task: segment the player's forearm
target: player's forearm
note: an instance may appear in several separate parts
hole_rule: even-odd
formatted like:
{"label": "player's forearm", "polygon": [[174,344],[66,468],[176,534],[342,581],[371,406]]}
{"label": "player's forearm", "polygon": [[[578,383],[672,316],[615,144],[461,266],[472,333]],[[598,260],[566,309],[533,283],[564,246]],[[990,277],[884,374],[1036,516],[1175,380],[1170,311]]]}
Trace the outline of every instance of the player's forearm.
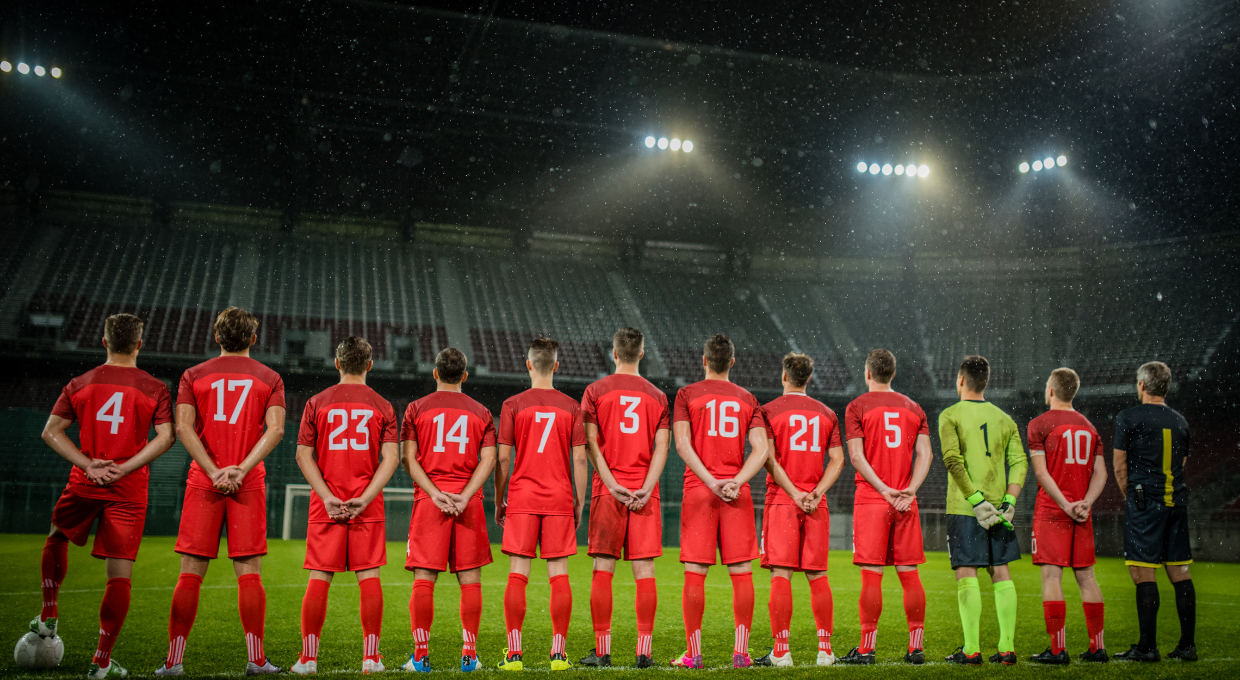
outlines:
{"label": "player's forearm", "polygon": [[593,466],[595,472],[599,477],[603,485],[606,489],[611,490],[619,486],[605,459],[595,441],[590,441],[586,448],[588,460]]}
{"label": "player's forearm", "polygon": [[485,483],[486,479],[490,476],[495,466],[496,456],[495,447],[485,447],[480,451],[479,462],[466,485],[462,490],[460,495],[467,499],[471,497],[479,491]]}
{"label": "player's forearm", "polygon": [[778,464],[773,455],[767,458],[765,467],[777,485],[790,497],[795,497],[800,491],[787,475],[785,470]]}
{"label": "player's forearm", "polygon": [[180,441],[190,455],[193,461],[197,463],[204,473],[209,477],[213,477],[219,470],[213,458],[209,455],[197,434],[191,431],[188,435],[181,434]]}
{"label": "player's forearm", "polygon": [[251,471],[270,454],[283,438],[285,424],[284,409],[280,407],[272,407],[267,410],[264,434],[260,438],[251,451],[239,466],[246,475]]}
{"label": "player's forearm", "polygon": [[43,441],[59,455],[77,467],[84,470],[89,466],[91,459],[80,451],[76,445],[67,435],[65,431],[70,421],[66,420],[64,426],[46,426],[42,434]]}
{"label": "player's forearm", "polygon": [[588,473],[586,447],[582,445],[572,447],[573,476],[574,486],[579,506],[584,506],[585,498],[588,486]]}
{"label": "player's forearm", "polygon": [[877,475],[869,464],[864,452],[864,439],[853,439],[848,442],[851,462],[864,479],[877,493],[884,494],[890,489]]}
{"label": "player's forearm", "polygon": [[964,497],[967,498],[975,493],[977,489],[969,475],[968,471],[964,464],[963,458],[958,455],[949,458],[946,454],[944,457],[944,462],[950,477]]}
{"label": "player's forearm", "polygon": [[311,446],[298,445],[295,459],[306,480],[318,497],[322,500],[334,498],[334,494],[326,484],[314,456],[314,450]]}
{"label": "player's forearm", "polygon": [[510,475],[509,469],[511,457],[512,446],[501,444],[497,448],[497,456],[495,468],[495,476],[494,480],[495,494],[494,501],[497,508],[502,507],[506,505],[506,493]]}
{"label": "player's forearm", "polygon": [[1014,485],[1022,489],[1026,479],[1029,466],[1028,461],[1021,446],[1018,443],[1016,446],[1017,452],[1010,452],[1008,456],[1008,481],[1009,485]]}
{"label": "player's forearm", "polygon": [[688,469],[694,473],[703,483],[709,485],[716,481],[694,450],[690,442],[686,441],[682,443],[678,437],[677,444],[677,452]]}
{"label": "player's forearm", "polygon": [[1119,487],[1121,494],[1126,497],[1128,477],[1126,451],[1115,449],[1113,452],[1113,468],[1115,472],[1116,483]]}
{"label": "player's forearm", "polygon": [[1107,474],[1105,464],[1098,458],[1099,464],[1095,465],[1086,494],[1084,499],[1087,504],[1091,506],[1096,502],[1104,490],[1107,478]]}
{"label": "player's forearm", "polygon": [[376,498],[390,480],[400,462],[396,442],[383,443],[381,450],[381,461],[370,481],[360,498],[368,504]]}
{"label": "player's forearm", "polygon": [[1063,494],[1061,489],[1057,485],[1046,466],[1044,455],[1037,455],[1032,457],[1032,466],[1036,480],[1048,497],[1062,509],[1066,508],[1070,503]]}
{"label": "player's forearm", "polygon": [[653,491],[661,476],[666,464],[668,453],[670,435],[668,429],[662,429],[657,431],[655,439],[655,446],[648,471],[642,488],[647,491]]}
{"label": "player's forearm", "polygon": [[156,437],[152,439],[134,456],[119,466],[125,474],[129,474],[149,464],[165,453],[171,446],[173,442],[172,426],[169,422],[156,426]]}
{"label": "player's forearm", "polygon": [[915,447],[916,456],[908,490],[909,489],[915,494],[924,483],[929,471],[933,456],[928,435],[919,435]]}
{"label": "player's forearm", "polygon": [[759,472],[764,469],[766,462],[771,455],[766,434],[765,428],[755,428],[750,430],[749,437],[749,442],[752,450],[739,472],[733,477],[737,484],[745,484]]}
{"label": "player's forearm", "polygon": [[823,475],[815,487],[814,493],[820,496],[825,494],[838,480],[842,472],[844,465],[844,458],[842,448],[835,447],[829,450],[829,459]]}

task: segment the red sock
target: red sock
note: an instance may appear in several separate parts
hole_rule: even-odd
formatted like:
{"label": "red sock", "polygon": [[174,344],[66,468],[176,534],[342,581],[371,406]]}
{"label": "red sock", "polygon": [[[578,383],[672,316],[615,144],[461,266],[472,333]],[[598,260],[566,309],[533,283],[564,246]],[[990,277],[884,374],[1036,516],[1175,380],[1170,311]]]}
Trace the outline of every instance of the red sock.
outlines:
{"label": "red sock", "polygon": [[1095,652],[1100,649],[1105,649],[1103,638],[1104,628],[1104,602],[1083,602],[1083,606],[1090,642],[1090,651]]}
{"label": "red sock", "polygon": [[39,619],[44,620],[58,616],[57,602],[59,589],[67,572],[68,538],[62,534],[57,533],[48,537],[43,548],[41,561],[42,609]]}
{"label": "red sock", "polygon": [[263,642],[266,608],[266,594],[259,574],[245,574],[238,577],[238,603],[240,618],[245,635],[247,647],[248,661],[260,666],[266,663]]}
{"label": "red sock", "polygon": [[477,658],[476,642],[479,629],[482,609],[481,583],[461,584],[460,616],[462,625],[462,634],[463,640],[462,657]]}
{"label": "red sock", "polygon": [[654,578],[636,579],[636,594],[635,603],[637,627],[637,642],[635,654],[648,656],[652,656],[652,639],[658,599],[657,594],[656,582]]}
{"label": "red sock", "polygon": [[383,611],[383,592],[379,577],[370,577],[359,581],[360,599],[360,618],[362,626],[364,645],[364,660],[379,661],[379,645],[381,634]]}
{"label": "red sock", "polygon": [[610,654],[611,626],[613,607],[613,598],[612,583],[614,575],[610,572],[602,570],[594,570],[591,587],[591,596],[590,600],[593,628],[596,640],[596,655]]}
{"label": "red sock", "polygon": [[910,571],[897,571],[903,590],[903,601],[909,632],[909,643],[908,651],[912,652],[923,648],[923,641],[926,600],[925,592],[917,570]]}
{"label": "red sock", "polygon": [[504,612],[508,651],[509,655],[522,654],[522,649],[521,633],[526,612],[526,587],[528,583],[528,577],[510,572],[504,598]]}
{"label": "red sock", "polygon": [[550,578],[550,610],[552,622],[553,636],[551,655],[566,655],[566,639],[571,618],[572,604],[572,593],[567,573]]}
{"label": "red sock", "polygon": [[811,592],[811,607],[814,616],[819,644],[818,648],[820,652],[832,653],[831,638],[833,627],[833,597],[828,578],[825,576],[809,581]]}
{"label": "red sock", "polygon": [[434,593],[435,583],[429,580],[419,579],[414,582],[411,596],[410,605],[413,638],[415,643],[414,660],[419,661],[428,653],[429,645],[429,633],[434,619]]}
{"label": "red sock", "polygon": [[861,632],[861,639],[858,651],[863,654],[872,652],[875,648],[877,623],[882,611],[882,572],[876,572],[861,568],[862,584],[859,605]]}
{"label": "red sock", "polygon": [[322,631],[325,621],[330,582],[310,577],[303,600],[301,614],[301,633],[303,640],[303,649],[299,661],[303,663],[317,659],[317,653]]}
{"label": "red sock", "polygon": [[171,667],[182,663],[188,636],[193,626],[198,606],[202,577],[194,574],[181,573],[173,592],[169,623],[169,649],[166,661],[166,666]]}
{"label": "red sock", "polygon": [[1047,632],[1051,640],[1051,654],[1057,654],[1066,647],[1066,604],[1064,600],[1058,601],[1044,601],[1043,606]]}
{"label": "red sock", "polygon": [[772,635],[774,642],[773,655],[782,657],[789,653],[789,646],[790,624],[793,608],[792,594],[790,581],[786,578],[780,577],[773,577],[771,581],[771,591],[769,603],[769,611]]}
{"label": "red sock", "polygon": [[692,657],[701,655],[701,631],[704,609],[704,585],[705,575],[686,571],[685,580],[682,596],[682,607],[688,655]]}
{"label": "red sock", "polygon": [[107,582],[100,608],[100,631],[97,649],[93,661],[102,668],[110,665],[110,654],[125,620],[130,606],[131,582],[130,578],[111,578]]}
{"label": "red sock", "polygon": [[735,631],[734,654],[747,654],[754,609],[754,590],[752,573],[743,573],[739,574],[730,574],[733,585],[733,606]]}

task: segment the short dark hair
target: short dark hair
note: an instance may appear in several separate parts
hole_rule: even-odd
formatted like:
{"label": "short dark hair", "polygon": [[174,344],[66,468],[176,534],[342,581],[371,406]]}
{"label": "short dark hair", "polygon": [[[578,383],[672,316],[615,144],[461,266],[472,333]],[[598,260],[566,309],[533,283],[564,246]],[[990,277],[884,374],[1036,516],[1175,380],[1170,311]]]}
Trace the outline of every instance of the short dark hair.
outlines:
{"label": "short dark hair", "polygon": [[527,354],[528,359],[538,373],[546,375],[553,371],[558,355],[559,344],[556,340],[546,337],[538,337],[531,344]]}
{"label": "short dark hair", "polygon": [[625,327],[618,330],[613,337],[613,346],[620,362],[631,364],[638,362],[642,354],[644,343],[644,337],[641,331],[632,327]]}
{"label": "short dark hair", "polygon": [[1071,402],[1074,398],[1079,389],[1081,383],[1079,376],[1073,369],[1065,367],[1054,369],[1050,376],[1050,384],[1057,398],[1064,402]]}
{"label": "short dark hair", "polygon": [[865,366],[870,372],[873,379],[878,383],[887,384],[891,382],[896,372],[896,359],[893,353],[886,349],[876,347],[867,356]]}
{"label": "short dark hair", "polygon": [[460,350],[452,347],[448,347],[437,354],[435,358],[435,368],[438,374],[438,378],[441,382],[449,384],[456,384],[460,383],[467,367],[467,356]]}
{"label": "short dark hair", "polygon": [[707,340],[704,346],[704,353],[709,369],[715,373],[724,373],[730,369],[735,352],[734,344],[725,334],[715,334]]}
{"label": "short dark hair", "polygon": [[1144,363],[1139,369],[1137,375],[1138,382],[1144,382],[1146,394],[1157,397],[1164,397],[1168,394],[1172,378],[1171,370],[1167,364],[1157,361]]}
{"label": "short dark hair", "polygon": [[219,313],[214,324],[214,333],[219,343],[225,351],[232,352],[243,351],[251,346],[251,340],[256,333],[259,323],[258,319],[248,311],[237,307],[229,307]]}
{"label": "short dark hair", "polygon": [[104,337],[109,351],[118,354],[131,354],[136,350],[142,338],[144,323],[139,317],[125,312],[107,317],[104,326]]}
{"label": "short dark hair", "polygon": [[796,388],[804,387],[812,375],[814,367],[814,362],[812,358],[803,353],[790,352],[783,357],[782,362],[783,371],[787,374],[788,379]]}
{"label": "short dark hair", "polygon": [[969,355],[960,364],[959,373],[965,377],[966,388],[979,393],[987,387],[990,375],[990,366],[987,359],[979,355]]}
{"label": "short dark hair", "polygon": [[358,336],[350,336],[340,343],[336,349],[335,357],[340,363],[341,370],[345,373],[352,375],[361,375],[365,373],[372,359],[373,353],[372,347],[368,341]]}

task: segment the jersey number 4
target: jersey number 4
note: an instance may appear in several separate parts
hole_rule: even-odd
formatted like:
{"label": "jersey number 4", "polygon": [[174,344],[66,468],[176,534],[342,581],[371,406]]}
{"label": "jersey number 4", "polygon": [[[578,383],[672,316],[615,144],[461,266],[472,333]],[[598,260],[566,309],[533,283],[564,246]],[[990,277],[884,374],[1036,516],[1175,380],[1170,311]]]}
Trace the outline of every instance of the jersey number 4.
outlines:
{"label": "jersey number 4", "polygon": [[[227,380],[221,379],[211,383],[211,387],[216,394],[216,412],[213,417],[215,421],[226,421],[230,424],[236,424],[253,383],[253,379]],[[225,415],[225,399],[224,395],[226,382],[228,392],[234,392],[239,387],[243,388],[240,396],[230,416]]]}
{"label": "jersey number 4", "polygon": [[[351,413],[343,409],[330,409],[328,413],[328,422],[329,428],[335,420],[339,420],[341,424],[329,433],[328,444],[329,450],[346,450],[350,448],[360,451],[365,451],[369,449],[369,432],[367,424],[374,414],[373,410],[365,409],[353,409]],[[360,441],[355,438],[347,439],[342,436],[349,424],[350,418],[357,421],[355,432],[365,437]]]}
{"label": "jersey number 4", "polygon": [[1092,433],[1084,430],[1069,430],[1064,431],[1062,435],[1064,450],[1064,458],[1065,464],[1076,464],[1085,465],[1089,463],[1089,459],[1092,448]]}
{"label": "jersey number 4", "polygon": [[118,434],[119,430],[119,425],[125,420],[121,413],[123,398],[123,392],[115,392],[101,407],[96,414],[96,420],[110,423],[110,434]]}
{"label": "jersey number 4", "polygon": [[[468,416],[461,414],[446,434],[446,442],[458,444],[458,454],[465,454],[468,441]],[[444,452],[446,414],[440,413],[432,419],[437,429],[436,444],[433,448],[433,452]]]}

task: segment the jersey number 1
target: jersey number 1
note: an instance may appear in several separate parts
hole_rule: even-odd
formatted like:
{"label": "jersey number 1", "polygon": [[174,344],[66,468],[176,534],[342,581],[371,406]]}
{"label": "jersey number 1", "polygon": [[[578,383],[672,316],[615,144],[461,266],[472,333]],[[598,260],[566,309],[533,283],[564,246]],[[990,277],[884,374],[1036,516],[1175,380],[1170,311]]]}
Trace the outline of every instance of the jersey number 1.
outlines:
{"label": "jersey number 1", "polygon": [[[1069,429],[1064,431],[1062,435],[1064,448],[1064,456],[1065,464],[1076,464],[1085,465],[1089,463],[1089,457],[1092,450],[1092,435],[1089,431],[1081,430],[1073,431]],[[1082,446],[1082,438],[1084,441]]]}
{"label": "jersey number 1", "polygon": [[[791,435],[789,443],[790,449],[794,451],[808,451],[821,452],[820,437],[820,415],[807,420],[806,416],[799,414],[794,414],[789,417],[789,427],[795,427],[799,424],[801,428]],[[802,439],[807,433],[811,425],[813,430],[812,439],[808,446]]]}
{"label": "jersey number 1", "polygon": [[[461,415],[447,433],[446,442],[458,444],[458,454],[464,454],[468,443],[467,426],[468,416]],[[432,419],[437,427],[436,445],[432,448],[434,452],[442,452],[446,450],[444,445],[445,437],[445,413],[440,413]]]}
{"label": "jersey number 1", "polygon": [[[253,383],[253,379],[229,380],[220,379],[210,385],[216,393],[217,410],[213,417],[215,421],[226,421],[230,424],[236,424],[240,413]],[[228,392],[234,392],[238,386],[243,388],[240,397],[237,402],[230,417],[225,415],[224,394],[226,381]]]}

